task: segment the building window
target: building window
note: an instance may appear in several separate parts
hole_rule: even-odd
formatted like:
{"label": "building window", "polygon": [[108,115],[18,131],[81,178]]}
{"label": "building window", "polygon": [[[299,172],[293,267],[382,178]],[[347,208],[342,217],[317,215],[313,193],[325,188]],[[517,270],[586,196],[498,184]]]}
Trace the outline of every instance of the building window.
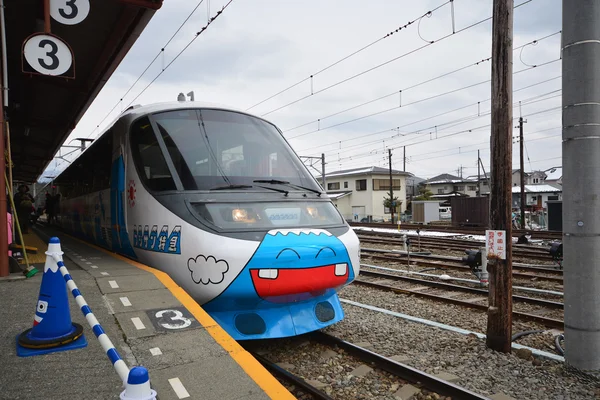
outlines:
{"label": "building window", "polygon": [[465,186],[454,186],[454,191],[456,192],[460,192],[465,190]]}
{"label": "building window", "polygon": [[475,191],[477,190],[477,186],[468,186],[468,190],[471,191]]}
{"label": "building window", "polygon": [[365,179],[361,179],[363,180],[356,180],[355,183],[357,192],[358,191],[363,191],[367,190],[367,180]]}
{"label": "building window", "polygon": [[346,180],[344,183],[344,187],[345,189],[348,188],[348,183]]}
{"label": "building window", "polygon": [[551,201],[555,201],[559,200],[559,196],[555,195],[553,196],[548,196],[548,200]]}
{"label": "building window", "polygon": [[539,182],[539,178],[534,178],[533,180],[534,184],[538,184]]}
{"label": "building window", "polygon": [[438,189],[438,194],[444,194],[445,192],[445,190],[443,189]]}
{"label": "building window", "polygon": [[[382,190],[389,191],[390,185],[389,179],[373,179],[373,190],[376,191]],[[401,188],[401,183],[400,179],[394,179],[392,180],[393,184],[393,190],[400,190]]]}
{"label": "building window", "polygon": [[327,186],[328,190],[339,190],[340,188],[340,184],[339,182],[336,182],[332,183],[328,183]]}

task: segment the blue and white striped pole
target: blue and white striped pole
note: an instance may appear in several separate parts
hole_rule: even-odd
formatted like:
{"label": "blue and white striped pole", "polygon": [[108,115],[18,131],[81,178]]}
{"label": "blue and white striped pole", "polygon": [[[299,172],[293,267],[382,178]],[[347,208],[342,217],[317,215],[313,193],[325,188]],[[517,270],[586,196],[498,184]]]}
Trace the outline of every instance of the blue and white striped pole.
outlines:
{"label": "blue and white striped pole", "polygon": [[89,325],[99,341],[106,354],[112,363],[118,375],[124,383],[128,380],[129,370],[126,364],[121,358],[113,344],[106,334],[77,287],[64,264],[62,260],[62,252],[60,246],[60,240],[55,237],[51,237],[46,255],[50,256],[57,262],[60,271],[66,282],[67,287],[74,297],[76,302],[86,319]]}
{"label": "blue and white striped pole", "polygon": [[53,258],[57,264],[62,275],[65,280],[67,287],[74,297],[79,307],[114,367],[117,373],[123,382],[125,389],[120,395],[120,399],[125,400],[156,400],[156,391],[152,390],[150,385],[147,368],[139,366],[135,367],[130,370],[121,358],[116,349],[106,334],[77,287],[69,273],[62,259],[63,252],[61,251],[60,240],[56,237],[52,237],[49,242],[48,249],[46,255]]}

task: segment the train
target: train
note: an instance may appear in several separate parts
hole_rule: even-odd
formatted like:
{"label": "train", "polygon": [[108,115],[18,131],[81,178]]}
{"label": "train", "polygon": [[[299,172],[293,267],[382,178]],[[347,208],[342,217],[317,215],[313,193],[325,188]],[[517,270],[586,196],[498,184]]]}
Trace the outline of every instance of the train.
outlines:
{"label": "train", "polygon": [[276,125],[258,116],[226,106],[194,101],[177,101],[130,107],[121,113],[76,160],[53,180],[61,198],[56,223],[65,232],[166,273],[198,303],[235,340],[267,339],[294,336],[318,330],[341,321],[344,315],[337,292],[357,277],[360,270],[359,239],[323,189],[299,158]]}

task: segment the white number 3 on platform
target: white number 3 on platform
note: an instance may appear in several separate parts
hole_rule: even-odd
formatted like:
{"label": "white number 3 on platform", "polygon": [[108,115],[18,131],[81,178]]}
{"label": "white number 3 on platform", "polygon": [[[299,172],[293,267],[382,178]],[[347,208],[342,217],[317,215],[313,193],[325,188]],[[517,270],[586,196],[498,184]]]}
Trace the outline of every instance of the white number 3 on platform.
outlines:
{"label": "white number 3 on platform", "polygon": [[81,23],[88,16],[90,9],[90,5],[89,0],[50,0],[50,14],[53,19],[62,24],[69,25],[75,25]]}

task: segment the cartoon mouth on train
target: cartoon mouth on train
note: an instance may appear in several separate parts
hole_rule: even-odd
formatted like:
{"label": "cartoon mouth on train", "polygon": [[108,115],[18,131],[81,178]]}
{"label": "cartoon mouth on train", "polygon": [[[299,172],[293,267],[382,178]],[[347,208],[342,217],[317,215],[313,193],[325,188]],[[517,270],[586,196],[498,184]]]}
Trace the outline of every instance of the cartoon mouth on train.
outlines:
{"label": "cartoon mouth on train", "polygon": [[257,294],[261,298],[273,301],[276,297],[300,294],[307,294],[314,296],[324,293],[326,289],[338,287],[346,283],[353,275],[347,251],[343,243],[336,237],[324,230],[313,229],[309,230],[275,230],[268,233],[254,255],[248,266],[253,284]]}

